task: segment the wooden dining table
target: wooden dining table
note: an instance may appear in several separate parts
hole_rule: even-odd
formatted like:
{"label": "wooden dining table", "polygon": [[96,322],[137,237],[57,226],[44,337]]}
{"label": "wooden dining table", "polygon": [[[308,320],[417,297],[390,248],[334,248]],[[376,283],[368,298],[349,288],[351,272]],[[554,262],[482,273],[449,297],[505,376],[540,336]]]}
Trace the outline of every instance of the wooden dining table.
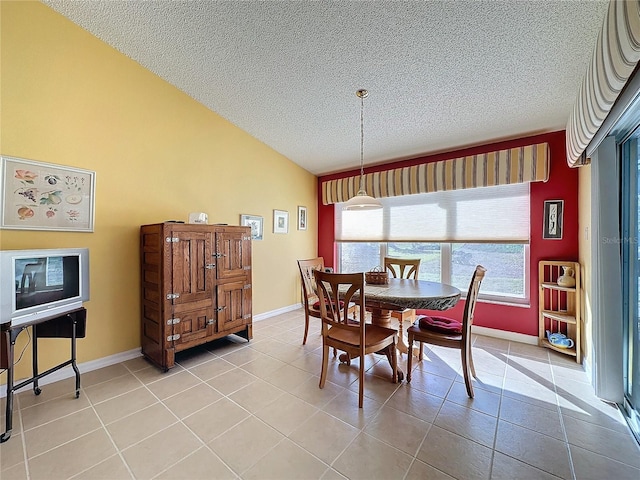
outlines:
{"label": "wooden dining table", "polygon": [[[384,285],[370,284],[365,284],[365,306],[371,313],[371,322],[388,328],[399,329],[391,323],[391,311],[401,311],[405,309],[446,310],[455,306],[461,296],[461,292],[458,288],[444,283],[421,280],[390,278],[389,283]],[[399,335],[398,342],[398,350],[403,353],[408,353],[408,348],[403,335]],[[355,294],[353,299],[358,301],[359,295]],[[399,374],[400,379],[404,376]]]}

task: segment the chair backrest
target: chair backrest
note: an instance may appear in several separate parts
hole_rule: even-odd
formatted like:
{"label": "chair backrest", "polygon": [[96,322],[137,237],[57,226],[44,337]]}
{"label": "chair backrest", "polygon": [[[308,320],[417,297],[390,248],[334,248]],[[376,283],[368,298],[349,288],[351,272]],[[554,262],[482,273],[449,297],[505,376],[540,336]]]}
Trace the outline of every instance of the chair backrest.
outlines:
{"label": "chair backrest", "polygon": [[[313,273],[315,277],[320,304],[323,336],[327,334],[329,328],[336,328],[356,330],[360,330],[360,344],[364,346],[365,324],[365,294],[364,290],[365,282],[364,273],[332,273],[316,270]],[[348,311],[352,304],[359,306],[359,323],[349,322]]]}
{"label": "chair backrest", "polygon": [[417,279],[419,273],[420,259],[407,259],[388,257],[384,257],[384,263],[385,271],[388,270],[394,278]]}
{"label": "chair backrest", "polygon": [[482,265],[477,265],[472,277],[467,294],[466,301],[464,309],[462,325],[463,334],[468,340],[470,337],[470,330],[473,323],[474,312],[478,296],[481,283],[487,270]]}
{"label": "chair backrest", "polygon": [[302,290],[303,301],[307,310],[311,301],[311,303],[316,301],[318,297],[316,290],[316,284],[313,272],[317,270],[324,271],[324,261],[323,256],[311,259],[303,260],[298,260],[298,264],[301,276]]}

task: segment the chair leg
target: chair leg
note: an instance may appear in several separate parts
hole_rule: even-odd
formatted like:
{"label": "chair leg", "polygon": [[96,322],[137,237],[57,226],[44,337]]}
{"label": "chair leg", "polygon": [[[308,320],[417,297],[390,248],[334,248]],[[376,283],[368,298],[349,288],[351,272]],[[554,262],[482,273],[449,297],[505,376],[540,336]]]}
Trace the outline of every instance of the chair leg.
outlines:
{"label": "chair leg", "polygon": [[465,382],[466,389],[469,397],[474,399],[474,394],[472,382],[470,376],[470,359],[468,350],[465,348],[461,348],[461,355],[463,374]]}
{"label": "chair leg", "polygon": [[319,384],[319,388],[323,389],[325,384],[327,375],[328,364],[329,346],[323,343],[323,353],[321,373]]}
{"label": "chair leg", "polygon": [[472,349],[470,345],[468,350],[469,358],[470,369],[473,377],[477,379],[478,378],[476,374],[475,368],[473,360]]}
{"label": "chair leg", "polygon": [[361,359],[359,367],[359,408],[363,408],[364,385],[365,377],[364,355],[360,354]]}
{"label": "chair leg", "polygon": [[309,325],[309,315],[307,311],[305,311],[305,327],[303,340],[302,344],[305,345],[307,340]]}
{"label": "chair leg", "polygon": [[391,351],[392,365],[391,363],[392,369],[392,379],[393,383],[397,383],[398,381],[397,354],[397,345],[394,343],[389,347]]}
{"label": "chair leg", "polygon": [[[408,353],[407,358],[407,373],[406,377],[407,383],[410,383],[411,379],[412,369],[412,359],[413,355],[410,353]],[[408,339],[408,351],[411,352],[413,351],[414,336],[410,333],[409,332]]]}

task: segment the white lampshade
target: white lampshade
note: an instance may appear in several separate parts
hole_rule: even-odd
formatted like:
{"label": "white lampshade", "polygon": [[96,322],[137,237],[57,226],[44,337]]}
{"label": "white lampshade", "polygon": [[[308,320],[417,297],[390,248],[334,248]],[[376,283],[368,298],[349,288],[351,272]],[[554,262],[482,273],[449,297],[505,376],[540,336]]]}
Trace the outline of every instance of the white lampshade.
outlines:
{"label": "white lampshade", "polygon": [[356,195],[347,201],[344,205],[343,210],[368,210],[381,209],[383,204],[377,199],[368,195],[365,190],[359,190]]}

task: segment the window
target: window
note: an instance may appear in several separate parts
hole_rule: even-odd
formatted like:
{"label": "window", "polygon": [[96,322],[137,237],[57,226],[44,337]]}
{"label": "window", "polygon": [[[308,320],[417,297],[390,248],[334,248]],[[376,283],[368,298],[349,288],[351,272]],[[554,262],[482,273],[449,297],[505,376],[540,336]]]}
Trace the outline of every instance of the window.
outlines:
{"label": "window", "polygon": [[338,270],[344,272],[368,271],[377,266],[382,266],[384,256],[421,258],[420,279],[451,284],[465,292],[475,266],[480,263],[488,269],[480,297],[486,300],[505,301],[516,303],[529,303],[529,183],[446,192],[440,192],[382,199],[383,209],[363,212],[343,211],[340,204],[336,205],[336,240],[338,244]]}

